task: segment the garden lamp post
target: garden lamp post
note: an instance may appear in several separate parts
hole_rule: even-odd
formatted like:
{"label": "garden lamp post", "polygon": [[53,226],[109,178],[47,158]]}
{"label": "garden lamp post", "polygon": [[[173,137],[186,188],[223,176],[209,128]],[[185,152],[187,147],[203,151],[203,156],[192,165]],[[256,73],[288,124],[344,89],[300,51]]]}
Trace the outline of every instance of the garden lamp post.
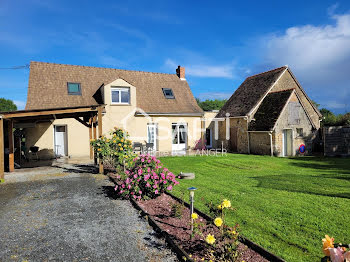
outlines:
{"label": "garden lamp post", "polygon": [[189,187],[188,189],[190,194],[190,210],[191,226],[191,235],[192,237],[193,227],[193,221],[192,216],[194,209],[194,191],[198,188],[193,187]]}

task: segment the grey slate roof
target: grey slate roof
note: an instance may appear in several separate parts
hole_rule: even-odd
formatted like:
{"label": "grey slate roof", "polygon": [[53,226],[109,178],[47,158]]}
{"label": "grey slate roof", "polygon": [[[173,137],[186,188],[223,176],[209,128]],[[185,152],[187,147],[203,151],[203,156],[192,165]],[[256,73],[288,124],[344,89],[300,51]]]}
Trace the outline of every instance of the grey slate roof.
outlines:
{"label": "grey slate roof", "polygon": [[286,104],[294,89],[291,89],[283,91],[269,93],[263,100],[254,116],[255,120],[250,122],[248,128],[249,131],[268,131],[272,130],[285,105]]}
{"label": "grey slate roof", "polygon": [[288,66],[284,66],[272,70],[248,77],[240,86],[234,93],[222,108],[216,117],[225,117],[228,112],[232,117],[238,116],[246,116],[264,96],[268,91],[271,86],[277,81],[280,76],[285,70]]}

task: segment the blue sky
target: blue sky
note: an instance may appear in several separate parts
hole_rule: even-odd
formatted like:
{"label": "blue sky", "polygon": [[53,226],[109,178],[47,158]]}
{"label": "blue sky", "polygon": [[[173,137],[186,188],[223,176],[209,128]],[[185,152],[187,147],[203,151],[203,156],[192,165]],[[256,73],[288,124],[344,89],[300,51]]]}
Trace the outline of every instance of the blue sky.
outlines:
{"label": "blue sky", "polygon": [[[0,0],[0,68],[27,65],[31,60],[39,61],[170,73],[174,73],[178,64],[186,67],[186,77],[195,96],[201,99],[212,98],[228,98],[247,76],[288,64],[310,97],[322,105],[338,113],[350,112],[350,1],[215,1],[86,1]],[[14,100],[19,108],[23,108],[26,100],[29,69],[10,70],[0,69],[0,96]]]}

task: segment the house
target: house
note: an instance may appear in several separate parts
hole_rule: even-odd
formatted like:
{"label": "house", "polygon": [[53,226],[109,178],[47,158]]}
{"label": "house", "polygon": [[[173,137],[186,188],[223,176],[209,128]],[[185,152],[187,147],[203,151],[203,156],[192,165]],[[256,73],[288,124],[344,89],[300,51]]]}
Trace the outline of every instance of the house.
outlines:
{"label": "house", "polygon": [[[42,110],[56,108],[83,107],[93,105],[105,105],[102,118],[102,133],[107,134],[116,126],[125,129],[133,142],[152,143],[155,151],[182,151],[194,147],[196,143],[201,137],[201,119],[203,112],[197,103],[185,78],[185,68],[179,66],[176,70],[176,74],[155,73],[147,72],[94,67],[37,62],[31,62],[26,110]],[[51,158],[58,155],[63,156],[80,157],[89,156],[90,149],[89,140],[89,134],[82,118],[66,118],[47,121],[38,120],[30,126],[25,127],[26,149],[35,146],[39,147],[39,159]]]}
{"label": "house", "polygon": [[[222,142],[233,152],[271,155],[280,156],[293,156],[301,153],[310,154],[312,151],[313,143],[317,137],[322,116],[293,74],[288,66],[284,66],[272,70],[248,77],[238,88],[219,112],[216,118],[220,118],[224,121],[219,122],[219,143]],[[226,139],[226,135],[229,135],[229,140]],[[299,150],[301,145],[304,150]]]}

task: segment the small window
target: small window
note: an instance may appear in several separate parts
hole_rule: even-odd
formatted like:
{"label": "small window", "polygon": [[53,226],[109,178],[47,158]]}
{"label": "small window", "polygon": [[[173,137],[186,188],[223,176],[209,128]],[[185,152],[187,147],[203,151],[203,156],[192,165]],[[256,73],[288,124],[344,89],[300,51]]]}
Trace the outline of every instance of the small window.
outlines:
{"label": "small window", "polygon": [[168,88],[162,88],[165,98],[169,99],[173,99],[175,98],[173,93],[172,89]]}
{"label": "small window", "polygon": [[70,82],[67,83],[68,93],[70,95],[81,95],[81,88],[80,83],[68,83]]}
{"label": "small window", "polygon": [[303,135],[303,128],[298,128],[296,129],[297,135],[298,137],[302,137]]}
{"label": "small window", "polygon": [[114,104],[130,104],[130,88],[118,87],[112,87],[111,90],[111,103]]}

